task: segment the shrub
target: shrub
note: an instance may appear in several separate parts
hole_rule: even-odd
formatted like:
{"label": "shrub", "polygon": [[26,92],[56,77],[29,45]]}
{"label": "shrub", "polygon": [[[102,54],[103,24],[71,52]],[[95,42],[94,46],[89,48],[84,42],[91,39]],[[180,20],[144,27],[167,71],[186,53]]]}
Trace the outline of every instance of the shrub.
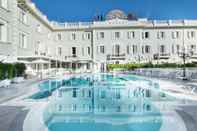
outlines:
{"label": "shrub", "polygon": [[11,79],[16,76],[23,76],[25,72],[26,66],[25,68],[25,64],[20,63],[14,64],[10,64],[0,63],[0,80],[2,80],[7,78]]}
{"label": "shrub", "polygon": [[15,63],[15,72],[17,76],[23,76],[25,73],[26,68],[25,64],[21,63],[17,63],[16,65]]}
{"label": "shrub", "polygon": [[[184,65],[176,64],[172,63],[168,63],[158,64],[155,65],[151,63],[141,64],[131,63],[129,64],[111,64],[107,65],[107,69],[110,71],[116,69],[129,70],[133,70],[137,68],[180,68],[184,67]],[[185,67],[197,67],[197,64],[193,63],[189,63],[185,65]]]}
{"label": "shrub", "polygon": [[10,64],[7,64],[7,78],[12,79],[14,76],[14,65]]}

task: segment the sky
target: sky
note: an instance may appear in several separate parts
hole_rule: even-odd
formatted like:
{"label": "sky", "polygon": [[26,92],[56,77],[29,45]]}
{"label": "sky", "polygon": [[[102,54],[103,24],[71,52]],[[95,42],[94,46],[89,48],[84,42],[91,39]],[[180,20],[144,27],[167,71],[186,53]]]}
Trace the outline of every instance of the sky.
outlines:
{"label": "sky", "polygon": [[145,18],[157,20],[176,19],[197,19],[197,0],[32,0],[36,5],[44,14],[48,16],[49,20],[52,20],[60,22],[68,22],[87,21],[91,21],[93,17],[97,14],[102,14],[104,15],[111,10],[115,9],[119,9],[124,11],[125,13],[129,13],[129,12],[133,13],[140,18]]}

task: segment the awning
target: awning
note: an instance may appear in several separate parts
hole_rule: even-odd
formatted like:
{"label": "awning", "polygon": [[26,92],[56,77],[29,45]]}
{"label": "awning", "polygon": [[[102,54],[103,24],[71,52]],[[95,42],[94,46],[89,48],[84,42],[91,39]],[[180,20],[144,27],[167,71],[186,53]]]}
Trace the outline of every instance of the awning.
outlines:
{"label": "awning", "polygon": [[11,63],[9,64],[17,63],[17,61],[14,57],[8,56],[1,56],[0,59],[1,62],[4,63]]}
{"label": "awning", "polygon": [[30,64],[32,62],[22,60],[18,60],[17,63]]}
{"label": "awning", "polygon": [[46,60],[40,59],[39,60],[35,60],[30,63],[32,64],[49,64],[50,62]]}

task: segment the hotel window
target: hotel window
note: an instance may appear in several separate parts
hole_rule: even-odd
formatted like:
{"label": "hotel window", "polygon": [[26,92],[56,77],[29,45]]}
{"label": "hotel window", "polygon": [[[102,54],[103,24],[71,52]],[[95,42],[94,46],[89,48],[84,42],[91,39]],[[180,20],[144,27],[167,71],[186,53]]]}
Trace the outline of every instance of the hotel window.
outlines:
{"label": "hotel window", "polygon": [[27,15],[25,11],[21,10],[20,13],[20,21],[25,24],[27,24]]}
{"label": "hotel window", "polygon": [[87,47],[87,51],[88,55],[91,55],[91,48],[89,47]]}
{"label": "hotel window", "polygon": [[195,55],[194,54],[196,51],[196,45],[191,45],[190,47],[190,51],[191,55]]}
{"label": "hotel window", "polygon": [[131,98],[132,97],[131,92],[132,92],[130,88],[128,91],[128,98]]}
{"label": "hotel window", "polygon": [[59,32],[59,34],[57,34],[57,38],[60,42],[62,40],[62,36]]}
{"label": "hotel window", "polygon": [[180,52],[180,45],[176,45],[176,50],[178,55]]}
{"label": "hotel window", "polygon": [[93,110],[92,109],[91,105],[88,105],[88,110],[89,112]]}
{"label": "hotel window", "polygon": [[178,31],[174,31],[176,32],[172,32],[172,38],[174,39],[178,39],[180,36],[180,32]]}
{"label": "hotel window", "polygon": [[100,46],[100,53],[103,54],[105,53],[105,47],[104,46]]}
{"label": "hotel window", "polygon": [[164,39],[165,37],[165,32],[161,31],[159,31],[157,35],[157,38],[160,39]]}
{"label": "hotel window", "polygon": [[58,105],[58,111],[61,112],[62,110],[62,105]]}
{"label": "hotel window", "polygon": [[82,35],[82,39],[85,40],[90,40],[91,36],[91,34],[89,33],[85,33]]}
{"label": "hotel window", "polygon": [[76,35],[77,34],[73,33],[71,35],[71,40],[76,40]]}
{"label": "hotel window", "polygon": [[144,106],[146,107],[146,111],[151,111],[151,106],[149,105]]}
{"label": "hotel window", "polygon": [[86,90],[82,89],[82,96],[84,99],[85,95],[85,91]]}
{"label": "hotel window", "polygon": [[150,53],[150,47],[151,46],[147,45],[145,47],[145,53]]}
{"label": "hotel window", "polygon": [[144,54],[144,46],[142,46],[142,54]]}
{"label": "hotel window", "polygon": [[135,104],[130,104],[128,107],[129,112],[135,112],[136,111],[136,107]]}
{"label": "hotel window", "polygon": [[120,37],[120,32],[115,32],[115,39],[119,39]]}
{"label": "hotel window", "polygon": [[76,47],[72,47],[72,56],[76,56]]}
{"label": "hotel window", "polygon": [[8,0],[0,0],[0,6],[6,9],[8,8]]}
{"label": "hotel window", "polygon": [[103,90],[102,90],[100,95],[102,95],[100,97],[102,98],[100,99],[105,99],[106,97],[106,92]]}
{"label": "hotel window", "polygon": [[146,90],[146,97],[149,98],[151,97],[151,94],[150,90]]}
{"label": "hotel window", "polygon": [[162,45],[160,47],[160,53],[163,54],[165,53],[165,47],[166,46]]}
{"label": "hotel window", "polygon": [[128,44],[126,50],[127,50],[127,54],[130,54],[130,46]]}
{"label": "hotel window", "polygon": [[84,54],[85,50],[84,52],[84,47],[82,47],[82,56],[84,56],[85,52]]}
{"label": "hotel window", "polygon": [[60,47],[58,47],[58,55],[61,56],[62,54],[62,48]]}
{"label": "hotel window", "polygon": [[143,40],[144,39],[148,39],[150,37],[150,33],[148,32],[143,32],[142,35]]}
{"label": "hotel window", "polygon": [[100,32],[99,34],[99,38],[104,39],[105,35],[104,32]]}
{"label": "hotel window", "polygon": [[100,52],[99,48],[100,50],[99,46],[96,46],[96,50],[98,55]]}
{"label": "hotel window", "polygon": [[77,105],[76,104],[72,104],[72,111],[75,112],[77,111]]}
{"label": "hotel window", "polygon": [[175,51],[174,50],[174,45],[172,45],[172,53],[173,55]]}
{"label": "hotel window", "polygon": [[192,39],[195,38],[195,31],[188,31],[187,33],[188,39]]}
{"label": "hotel window", "polygon": [[121,93],[119,89],[117,89],[115,93],[116,99],[121,99]]}
{"label": "hotel window", "polygon": [[128,39],[136,38],[135,37],[135,33],[136,32],[132,31],[127,33],[128,37]]}
{"label": "hotel window", "polygon": [[39,54],[41,47],[40,41],[37,41],[35,45],[35,55],[39,55]]}
{"label": "hotel window", "polygon": [[120,45],[116,45],[114,46],[115,50],[115,55],[119,56],[120,54]]}
{"label": "hotel window", "polygon": [[75,88],[73,88],[73,92],[72,97],[75,98],[77,97],[77,89]]}
{"label": "hotel window", "polygon": [[137,52],[137,45],[133,45],[133,54],[136,54]]}
{"label": "hotel window", "polygon": [[5,23],[6,24],[1,24],[0,22],[0,41],[7,42],[7,24]]}
{"label": "hotel window", "polygon": [[23,33],[19,33],[19,41],[20,45],[19,43],[21,49],[22,47],[23,49],[27,48],[27,36]]}
{"label": "hotel window", "polygon": [[117,106],[116,111],[117,112],[121,112],[121,106]]}
{"label": "hotel window", "polygon": [[88,92],[88,97],[91,98],[92,97],[92,93],[90,89]]}
{"label": "hotel window", "polygon": [[106,108],[103,104],[101,107],[101,112],[105,112],[106,110]]}
{"label": "hotel window", "polygon": [[191,45],[191,49],[194,50],[196,50],[196,45]]}

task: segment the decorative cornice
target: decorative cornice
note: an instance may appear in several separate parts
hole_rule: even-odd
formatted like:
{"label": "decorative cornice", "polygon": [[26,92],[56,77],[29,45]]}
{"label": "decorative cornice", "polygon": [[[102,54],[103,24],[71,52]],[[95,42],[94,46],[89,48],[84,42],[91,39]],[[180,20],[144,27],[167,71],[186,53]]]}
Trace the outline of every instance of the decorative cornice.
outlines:
{"label": "decorative cornice", "polygon": [[139,29],[137,28],[148,29],[165,29],[180,28],[178,29],[187,28],[197,28],[197,20],[155,20],[141,19],[130,21],[131,20],[115,19],[103,21],[87,22],[63,23],[60,23],[52,21],[49,21],[46,15],[43,14],[35,5],[31,0],[16,0],[18,1],[18,5],[19,7],[24,9],[24,10],[28,11],[51,30],[56,31],[73,30],[77,30],[96,29],[111,29],[128,28]]}

